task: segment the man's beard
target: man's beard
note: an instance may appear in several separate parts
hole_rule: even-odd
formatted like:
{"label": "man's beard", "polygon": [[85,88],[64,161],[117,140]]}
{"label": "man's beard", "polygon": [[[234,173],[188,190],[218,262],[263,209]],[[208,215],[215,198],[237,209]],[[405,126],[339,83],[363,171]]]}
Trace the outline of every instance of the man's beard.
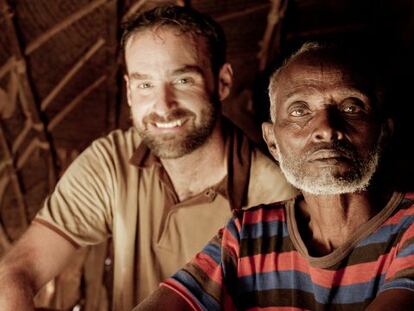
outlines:
{"label": "man's beard", "polygon": [[[379,160],[382,154],[382,149],[384,137],[383,130],[372,150],[365,155],[359,155],[350,143],[340,141],[315,145],[312,149],[299,156],[291,155],[293,154],[282,155],[277,144],[277,150],[280,167],[288,182],[297,188],[308,193],[318,195],[328,195],[359,192],[365,190],[369,185],[372,177],[376,171],[378,166]],[[312,174],[306,170],[305,165],[311,154],[322,149],[334,150],[346,157],[351,164],[351,168],[346,173],[339,173],[337,169],[333,166],[320,167],[316,174]]]}
{"label": "man's beard", "polygon": [[[218,115],[218,105],[213,103],[204,108],[199,115],[200,116],[198,124],[194,124],[196,115],[192,112],[188,110],[180,108],[173,109],[167,116],[162,117],[154,113],[147,116],[143,119],[144,127],[139,127],[136,123],[135,126],[144,143],[157,157],[167,159],[172,159],[181,157],[192,152],[205,143],[210,136],[215,126]],[[147,124],[157,122],[169,122],[184,118],[187,120],[185,125],[185,132],[177,134],[155,134],[148,130],[148,126],[144,126]]]}

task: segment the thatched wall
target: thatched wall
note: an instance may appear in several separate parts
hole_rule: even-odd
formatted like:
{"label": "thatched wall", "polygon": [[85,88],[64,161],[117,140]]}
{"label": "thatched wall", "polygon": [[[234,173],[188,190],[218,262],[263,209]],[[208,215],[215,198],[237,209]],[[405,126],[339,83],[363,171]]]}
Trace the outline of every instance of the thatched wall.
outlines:
{"label": "thatched wall", "polygon": [[[230,98],[224,104],[224,111],[255,140],[260,141],[259,125],[267,116],[266,79],[270,66],[279,63],[286,54],[305,40],[341,36],[373,41],[384,55],[396,54],[395,67],[405,67],[396,80],[399,94],[395,101],[396,109],[402,121],[401,128],[405,133],[399,141],[400,145],[411,140],[412,131],[409,125],[413,104],[407,90],[413,80],[411,75],[414,29],[414,3],[408,0],[371,0],[367,1],[351,0],[330,1],[326,0],[211,0],[177,1],[113,0],[0,0],[0,254],[4,253],[25,229],[67,166],[91,141],[117,127],[129,127],[129,112],[125,102],[121,66],[122,56],[118,49],[121,19],[159,3],[172,2],[192,6],[211,15],[222,24],[228,39],[228,57],[235,70],[235,84]],[[105,245],[91,250],[80,251],[73,263],[58,281],[50,283],[39,299],[40,304],[69,308],[80,297],[88,297],[83,302],[88,310],[105,309],[109,298],[103,284],[110,288],[110,261],[103,265],[109,251]],[[406,160],[403,165],[407,172],[414,172],[412,161]]]}

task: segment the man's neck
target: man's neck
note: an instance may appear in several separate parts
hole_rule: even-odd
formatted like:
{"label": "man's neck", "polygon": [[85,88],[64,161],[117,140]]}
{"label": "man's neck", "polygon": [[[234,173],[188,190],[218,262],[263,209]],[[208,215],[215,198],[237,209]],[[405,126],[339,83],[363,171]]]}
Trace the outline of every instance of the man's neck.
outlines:
{"label": "man's neck", "polygon": [[217,124],[211,135],[204,144],[192,152],[182,157],[175,159],[161,159],[164,168],[168,174],[180,201],[187,199],[220,182],[227,174],[227,158],[224,139],[222,132],[221,125]]}
{"label": "man's neck", "polygon": [[298,226],[301,231],[301,235],[311,255],[319,256],[328,254],[348,241],[358,228],[359,228],[380,211],[385,205],[390,196],[383,198],[374,197],[371,191],[365,191],[357,193],[352,193],[337,195],[315,195],[304,193],[304,200],[299,203],[299,208],[297,212]]}

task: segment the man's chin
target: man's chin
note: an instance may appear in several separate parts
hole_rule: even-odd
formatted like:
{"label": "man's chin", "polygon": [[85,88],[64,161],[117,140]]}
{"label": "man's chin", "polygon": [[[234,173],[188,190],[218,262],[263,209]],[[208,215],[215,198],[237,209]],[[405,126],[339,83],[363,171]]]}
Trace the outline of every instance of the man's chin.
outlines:
{"label": "man's chin", "polygon": [[191,152],[180,143],[172,139],[171,139],[167,141],[165,140],[160,141],[162,142],[145,141],[144,139],[144,142],[147,146],[158,158],[167,159],[174,159],[179,158]]}
{"label": "man's chin", "polygon": [[293,185],[302,191],[312,194],[317,195],[335,195],[349,193],[354,193],[364,191],[368,186],[370,181],[370,177],[366,176],[365,178],[345,176],[338,176],[328,175],[322,176],[320,175],[316,178],[312,178],[309,176],[302,178],[297,178],[293,177],[288,179]]}

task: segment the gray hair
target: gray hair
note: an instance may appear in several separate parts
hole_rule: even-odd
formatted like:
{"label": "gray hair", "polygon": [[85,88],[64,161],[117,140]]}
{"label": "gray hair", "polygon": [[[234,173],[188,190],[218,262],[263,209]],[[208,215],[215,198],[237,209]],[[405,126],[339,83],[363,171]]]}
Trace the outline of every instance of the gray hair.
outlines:
{"label": "gray hair", "polygon": [[268,90],[270,102],[270,116],[273,123],[275,122],[275,111],[274,106],[275,108],[276,88],[277,84],[280,73],[290,64],[295,60],[301,56],[310,52],[323,50],[323,46],[319,43],[315,42],[306,42],[301,46],[299,50],[298,50],[286,59],[282,65],[271,75]]}
{"label": "gray hair", "polygon": [[279,68],[271,75],[269,83],[268,91],[270,102],[270,114],[272,122],[275,122],[276,116],[275,106],[276,102],[278,81],[282,72],[291,64],[300,58],[309,57],[322,57],[323,60],[351,68],[353,73],[359,74],[364,78],[363,82],[367,84],[369,91],[368,95],[376,104],[380,114],[383,114],[384,88],[382,80],[383,76],[379,71],[382,69],[375,65],[375,57],[369,53],[368,49],[361,49],[361,47],[356,47],[348,45],[346,46],[338,44],[324,44],[316,42],[306,42],[297,51],[287,58]]}

